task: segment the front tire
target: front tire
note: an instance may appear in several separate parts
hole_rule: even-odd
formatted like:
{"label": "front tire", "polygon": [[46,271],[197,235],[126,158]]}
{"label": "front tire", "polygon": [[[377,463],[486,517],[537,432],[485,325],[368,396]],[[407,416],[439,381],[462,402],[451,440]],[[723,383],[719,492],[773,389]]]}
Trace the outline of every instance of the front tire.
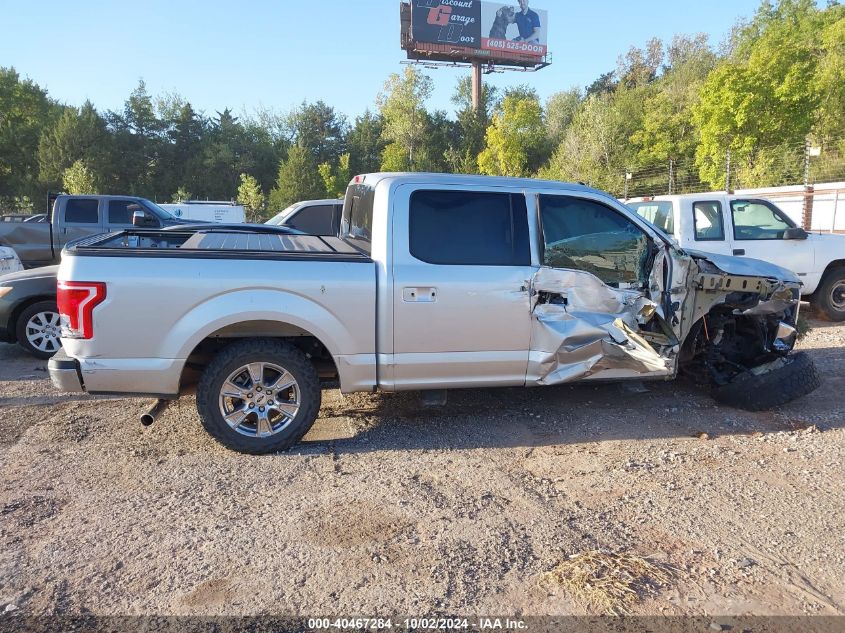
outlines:
{"label": "front tire", "polygon": [[714,387],[712,393],[715,400],[722,404],[751,411],[763,411],[783,405],[811,393],[821,385],[819,373],[811,357],[804,352],[792,354],[778,361],[773,368],[765,373],[755,374],[753,370],[746,371],[738,375],[728,384]]}
{"label": "front tire", "polygon": [[827,319],[838,322],[845,321],[845,267],[840,267],[829,271],[824,277],[820,285],[815,294],[816,298],[815,304]]}
{"label": "front tire", "polygon": [[247,339],[224,348],[204,370],[197,391],[197,407],[203,426],[209,434],[226,447],[237,452],[256,455],[286,450],[295,444],[307,433],[318,415],[321,399],[319,378],[313,365],[302,352],[290,344],[275,340],[263,339]]}
{"label": "front tire", "polygon": [[16,338],[19,345],[30,354],[41,359],[49,359],[62,347],[60,336],[60,319],[56,303],[51,301],[40,301],[28,307],[19,315],[16,325]]}

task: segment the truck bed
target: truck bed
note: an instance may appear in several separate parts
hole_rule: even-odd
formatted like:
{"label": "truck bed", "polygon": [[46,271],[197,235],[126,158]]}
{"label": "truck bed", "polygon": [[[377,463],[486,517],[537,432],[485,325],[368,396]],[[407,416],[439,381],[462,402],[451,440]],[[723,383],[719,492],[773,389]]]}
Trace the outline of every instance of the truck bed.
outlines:
{"label": "truck bed", "polygon": [[133,229],[82,239],[66,247],[65,253],[69,255],[120,257],[155,257],[205,259],[241,259],[365,261],[369,258],[339,238],[289,234],[263,230],[210,228],[187,230],[153,230]]}

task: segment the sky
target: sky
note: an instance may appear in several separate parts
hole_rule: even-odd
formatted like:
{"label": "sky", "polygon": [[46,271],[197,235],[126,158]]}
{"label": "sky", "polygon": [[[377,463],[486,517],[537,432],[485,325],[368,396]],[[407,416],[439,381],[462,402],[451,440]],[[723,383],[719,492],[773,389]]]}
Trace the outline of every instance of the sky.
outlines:
{"label": "sky", "polygon": [[[61,102],[78,106],[89,98],[99,110],[118,110],[142,77],[153,96],[176,91],[208,116],[227,107],[240,114],[261,107],[284,112],[305,101],[323,100],[351,118],[372,107],[389,74],[402,71],[404,55],[399,46],[399,0],[331,0],[300,2],[281,0],[243,0],[234,3],[217,0],[140,0],[136,3],[111,0],[0,0],[0,66],[14,66],[20,74],[33,80]],[[549,10],[549,48],[554,59],[551,66],[536,73],[507,72],[484,77],[499,88],[526,83],[533,85],[543,99],[560,90],[589,84],[601,74],[615,68],[618,56],[656,36],[667,41],[676,33],[707,32],[715,45],[722,41],[738,18],[752,16],[760,0],[682,0],[613,0],[578,2],[531,0],[531,7]],[[469,73],[466,69],[425,70],[434,79],[435,92],[428,106],[453,112],[450,98],[458,78]]]}

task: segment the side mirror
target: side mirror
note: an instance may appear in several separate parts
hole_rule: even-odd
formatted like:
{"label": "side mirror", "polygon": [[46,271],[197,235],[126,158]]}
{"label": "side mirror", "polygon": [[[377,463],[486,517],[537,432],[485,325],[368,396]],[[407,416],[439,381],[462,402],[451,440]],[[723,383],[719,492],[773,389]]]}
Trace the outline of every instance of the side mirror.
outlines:
{"label": "side mirror", "polygon": [[783,240],[804,240],[808,239],[808,234],[803,228],[797,227],[786,229],[783,235]]}
{"label": "side mirror", "polygon": [[160,225],[157,219],[144,211],[136,205],[133,205],[128,208],[132,211],[132,225],[137,228],[160,228]]}

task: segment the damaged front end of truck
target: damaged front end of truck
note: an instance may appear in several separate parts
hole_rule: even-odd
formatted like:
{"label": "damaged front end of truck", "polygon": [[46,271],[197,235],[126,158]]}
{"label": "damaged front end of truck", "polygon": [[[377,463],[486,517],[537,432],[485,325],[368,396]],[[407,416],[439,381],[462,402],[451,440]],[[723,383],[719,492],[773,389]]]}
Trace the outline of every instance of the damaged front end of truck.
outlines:
{"label": "damaged front end of truck", "polygon": [[801,282],[792,272],[762,261],[683,251],[667,244],[642,255],[642,283],[623,288],[612,287],[588,271],[542,267],[532,280],[532,346],[528,380],[535,385],[561,384],[580,380],[671,379],[681,374],[710,387],[715,398],[727,404],[753,410],[772,408],[813,391],[819,384],[818,376],[809,356],[792,353],[796,343]]}

